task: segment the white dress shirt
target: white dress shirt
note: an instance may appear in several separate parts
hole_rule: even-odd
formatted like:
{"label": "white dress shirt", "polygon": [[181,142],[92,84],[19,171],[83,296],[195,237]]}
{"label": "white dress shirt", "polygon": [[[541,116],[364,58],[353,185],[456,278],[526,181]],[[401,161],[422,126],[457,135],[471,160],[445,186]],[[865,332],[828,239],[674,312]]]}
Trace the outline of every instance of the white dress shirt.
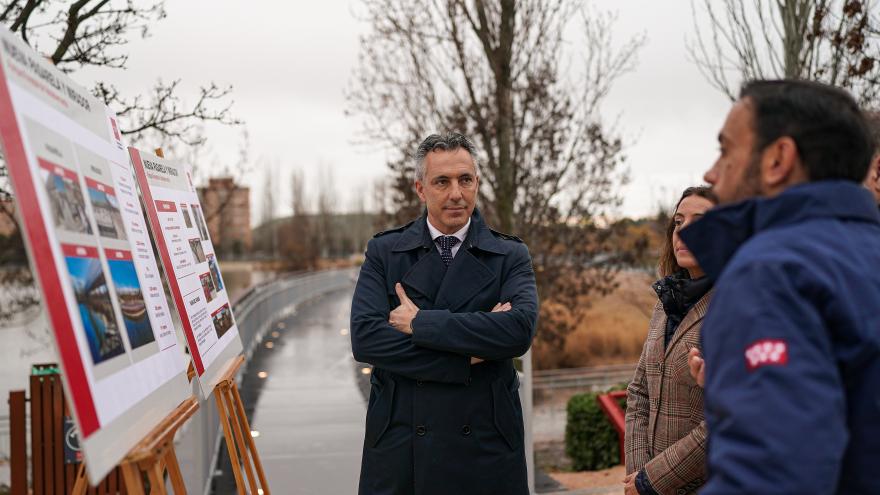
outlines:
{"label": "white dress shirt", "polygon": [[[469,218],[465,226],[451,235],[457,237],[460,242],[450,249],[453,258],[454,258],[465,239],[471,222]],[[429,219],[427,223],[431,237],[435,242],[435,247],[442,252],[441,248],[436,242],[437,238],[445,235],[431,224]]]}

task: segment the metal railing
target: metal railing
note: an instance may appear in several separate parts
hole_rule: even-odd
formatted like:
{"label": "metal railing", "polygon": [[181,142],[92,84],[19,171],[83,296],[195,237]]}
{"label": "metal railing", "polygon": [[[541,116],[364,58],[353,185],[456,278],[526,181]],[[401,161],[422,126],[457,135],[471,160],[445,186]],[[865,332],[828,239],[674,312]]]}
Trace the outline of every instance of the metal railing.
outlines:
{"label": "metal railing", "polygon": [[[250,290],[234,304],[234,314],[244,349],[246,361],[239,376],[246,371],[250,357],[273,323],[294,312],[297,306],[326,293],[351,287],[356,277],[355,269],[343,269],[299,274],[265,283]],[[193,394],[201,399],[199,412],[187,423],[176,441],[176,449],[182,472],[189,493],[209,495],[222,439],[219,417],[214,400],[202,400],[198,383],[193,381]]]}
{"label": "metal railing", "polygon": [[565,389],[569,388],[596,391],[602,390],[610,386],[622,383],[627,383],[632,379],[636,366],[635,364],[623,364],[621,365],[612,365],[537,371],[533,372],[533,388],[537,390],[558,389]]}

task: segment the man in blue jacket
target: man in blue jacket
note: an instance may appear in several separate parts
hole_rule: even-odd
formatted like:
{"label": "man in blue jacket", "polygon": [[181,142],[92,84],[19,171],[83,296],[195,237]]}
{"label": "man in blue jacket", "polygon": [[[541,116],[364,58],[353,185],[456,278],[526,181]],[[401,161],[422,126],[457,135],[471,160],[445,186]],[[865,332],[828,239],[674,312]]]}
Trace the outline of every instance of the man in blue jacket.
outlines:
{"label": "man in blue jacket", "polygon": [[416,157],[416,191],[426,206],[426,214],[408,225],[378,234],[369,242],[351,306],[351,336],[354,359],[373,365],[359,489],[360,495],[528,495],[522,411],[517,390],[519,384],[512,360],[528,351],[536,328],[538,305],[534,275],[528,250],[519,238],[489,230],[475,206],[479,185],[473,144],[463,135],[451,133],[446,136],[432,135],[420,144]]}
{"label": "man in blue jacket", "polygon": [[813,82],[786,81],[753,81],[744,86],[719,135],[720,156],[705,176],[722,204],[683,232],[682,237],[708,275],[716,280],[716,293],[703,326],[706,419],[709,433],[709,479],[701,494],[880,494],[880,350],[880,215],[871,193],[862,186],[874,150],[866,121],[852,98],[844,91]]}

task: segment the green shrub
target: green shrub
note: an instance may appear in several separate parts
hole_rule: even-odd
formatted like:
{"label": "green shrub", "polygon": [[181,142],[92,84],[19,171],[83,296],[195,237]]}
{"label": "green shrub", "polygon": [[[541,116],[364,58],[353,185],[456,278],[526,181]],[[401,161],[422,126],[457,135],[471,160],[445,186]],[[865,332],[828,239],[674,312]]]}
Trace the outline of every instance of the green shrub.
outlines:
{"label": "green shrub", "polygon": [[[565,447],[566,453],[571,460],[573,469],[578,471],[603,469],[618,465],[620,461],[619,442],[616,431],[600,408],[597,398],[598,393],[585,393],[572,396],[567,405],[567,419],[565,439]],[[608,390],[620,390],[625,389],[625,385],[618,385]],[[621,405],[625,410],[625,400],[621,399]]]}

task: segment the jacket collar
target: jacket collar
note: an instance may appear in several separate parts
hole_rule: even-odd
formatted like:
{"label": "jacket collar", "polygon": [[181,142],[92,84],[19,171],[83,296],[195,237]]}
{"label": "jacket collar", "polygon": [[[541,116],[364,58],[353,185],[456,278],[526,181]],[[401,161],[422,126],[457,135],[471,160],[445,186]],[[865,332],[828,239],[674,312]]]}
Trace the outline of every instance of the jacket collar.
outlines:
{"label": "jacket collar", "polygon": [[[486,225],[478,208],[475,208],[471,218],[471,224],[464,242],[463,246],[470,250],[474,248],[497,254],[507,253],[502,242],[492,234],[490,229]],[[392,252],[401,252],[408,251],[422,247],[428,249],[432,248],[434,244],[427,226],[427,210],[405,230],[393,248]]]}
{"label": "jacket collar", "polygon": [[[714,289],[709,289],[689,310],[679,325],[665,349],[664,353],[665,359],[668,358],[672,350],[680,339],[690,331],[690,329],[703,319],[706,314],[712,295]],[[661,330],[665,332],[665,323]]]}
{"label": "jacket collar", "polygon": [[740,202],[715,208],[708,212],[704,217],[681,232],[682,239],[697,259],[702,269],[713,281],[717,280],[724,268],[742,244],[761,231],[792,225],[815,219],[828,218],[851,220],[880,224],[880,212],[870,192],[860,185],[850,181],[828,180],[795,185],[774,198],[754,198]]}

